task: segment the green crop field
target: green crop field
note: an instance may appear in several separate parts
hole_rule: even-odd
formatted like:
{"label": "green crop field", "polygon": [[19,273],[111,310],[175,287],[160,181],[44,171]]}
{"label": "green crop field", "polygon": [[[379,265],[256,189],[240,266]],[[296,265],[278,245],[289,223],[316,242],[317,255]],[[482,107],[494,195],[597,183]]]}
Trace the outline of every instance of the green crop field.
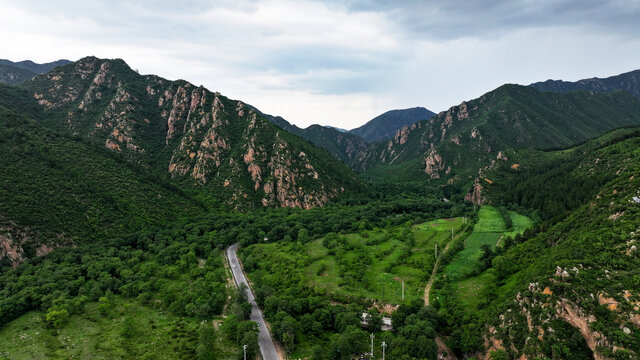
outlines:
{"label": "green crop field", "polygon": [[508,232],[500,211],[491,206],[483,206],[478,213],[478,221],[475,225],[473,231],[464,241],[464,249],[457,253],[443,271],[444,279],[455,283],[460,303],[464,308],[470,311],[476,309],[481,298],[480,294],[487,284],[494,279],[493,275],[487,272],[477,275],[482,269],[481,259],[484,253],[482,249],[483,245],[487,245],[494,250],[502,237],[513,236],[526,230],[533,223],[529,218],[511,211],[507,213],[512,222],[512,230]]}
{"label": "green crop field", "polygon": [[487,284],[495,281],[495,277],[491,271],[486,271],[480,275],[466,279],[457,283],[457,288],[458,298],[463,308],[468,309],[476,309],[483,300],[482,292]]}
{"label": "green crop field", "polygon": [[512,237],[518,234],[521,234],[528,228],[532,225],[532,220],[527,217],[516,213],[510,210],[509,214],[511,218],[512,222],[512,231],[506,233],[503,235]]}
{"label": "green crop field", "polygon": [[444,275],[449,279],[463,279],[473,274],[475,268],[482,253],[481,246],[485,244],[495,247],[496,243],[502,235],[501,233],[483,233],[474,231],[469,235],[465,241],[465,248],[454,256],[454,258],[450,264],[445,268]]}
{"label": "green crop field", "polygon": [[502,216],[498,210],[491,206],[483,206],[478,213],[478,221],[474,228],[474,232],[504,232],[506,228],[504,220]]}
{"label": "green crop field", "polygon": [[312,241],[304,245],[304,253],[300,252],[296,244],[277,243],[253,245],[247,249],[247,254],[253,254],[262,261],[306,264],[299,271],[305,282],[320,291],[336,295],[351,296],[370,299],[381,302],[396,304],[402,302],[402,283],[405,283],[405,300],[421,298],[435,261],[434,251],[436,243],[441,250],[451,238],[451,230],[456,231],[465,223],[463,218],[435,220],[412,226],[405,225],[387,229],[378,229],[343,235],[332,234]]}

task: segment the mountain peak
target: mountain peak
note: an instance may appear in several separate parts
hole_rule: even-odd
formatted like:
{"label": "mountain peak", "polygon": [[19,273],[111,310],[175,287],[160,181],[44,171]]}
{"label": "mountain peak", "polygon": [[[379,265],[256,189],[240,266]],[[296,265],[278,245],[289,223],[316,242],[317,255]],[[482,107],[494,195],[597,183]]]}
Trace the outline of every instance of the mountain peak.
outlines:
{"label": "mountain peak", "polygon": [[436,114],[423,107],[415,107],[404,109],[390,110],[376,117],[360,127],[350,130],[349,133],[357,135],[361,137],[368,142],[377,142],[386,140],[391,138],[404,126],[410,126],[421,120],[425,120],[430,118]]}
{"label": "mountain peak", "polygon": [[30,79],[39,74],[45,73],[58,66],[70,63],[70,60],[58,60],[50,63],[38,64],[30,60],[26,60],[17,62],[13,62],[5,59],[0,59],[0,83],[5,83],[11,85],[18,84]]}
{"label": "mountain peak", "polygon": [[218,93],[182,80],[171,81],[155,76],[138,75],[122,59],[100,59],[89,55],[69,65],[36,77],[22,86],[47,114],[45,122],[48,127],[88,138],[114,152],[120,153],[127,160],[171,177],[177,183],[198,189],[233,206],[273,206],[309,208],[323,205],[346,190],[359,188],[360,182],[345,165],[307,142],[269,123],[262,114],[241,101],[229,99]]}

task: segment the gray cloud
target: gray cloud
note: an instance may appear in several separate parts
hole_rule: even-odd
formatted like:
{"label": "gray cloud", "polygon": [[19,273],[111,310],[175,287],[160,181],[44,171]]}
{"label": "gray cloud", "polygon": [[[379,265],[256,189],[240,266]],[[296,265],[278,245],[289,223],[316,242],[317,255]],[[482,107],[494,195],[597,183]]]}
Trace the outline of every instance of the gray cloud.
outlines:
{"label": "gray cloud", "polygon": [[640,0],[614,0],[610,1],[594,0],[453,0],[428,1],[414,0],[402,1],[366,0],[348,1],[338,0],[334,2],[352,11],[359,12],[363,11],[376,12],[380,11],[392,13],[397,25],[405,29],[410,35],[431,37],[437,39],[453,39],[461,37],[474,37],[497,36],[506,32],[527,28],[546,27],[552,26],[565,27],[577,26],[598,29],[624,36],[637,36],[640,32],[638,21],[640,17]]}
{"label": "gray cloud", "polygon": [[48,61],[58,58],[77,58],[88,55],[123,59],[143,73],[153,73],[170,78],[182,78],[249,102],[268,112],[281,115],[302,126],[317,122],[352,128],[390,108],[422,106],[438,111],[488,91],[506,82],[528,83],[549,78],[577,79],[582,77],[611,75],[640,67],[636,60],[640,57],[640,0],[613,1],[579,0],[380,1],[376,0],[342,1],[289,0],[159,1],[43,1],[16,2],[0,0],[0,33],[11,35],[0,37],[4,57]]}

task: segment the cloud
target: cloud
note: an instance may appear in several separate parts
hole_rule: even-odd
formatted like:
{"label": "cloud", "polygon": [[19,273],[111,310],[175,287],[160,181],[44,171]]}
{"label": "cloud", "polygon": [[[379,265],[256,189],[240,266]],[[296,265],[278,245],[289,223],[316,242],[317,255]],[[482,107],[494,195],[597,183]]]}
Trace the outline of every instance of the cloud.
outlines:
{"label": "cloud", "polygon": [[473,98],[506,82],[527,83],[552,77],[575,80],[583,77],[611,75],[636,68],[640,52],[637,21],[640,16],[640,0],[602,2],[593,0],[415,1],[384,1],[242,0],[177,2],[173,1],[46,1],[12,2],[0,0],[0,42],[5,56],[14,60],[30,59],[43,62],[63,58],[75,59],[88,55],[110,58],[122,58],[143,73],[153,73],[171,79],[182,78],[252,104],[266,112],[281,116],[301,126],[317,123],[352,128],[389,109],[418,106],[440,111],[463,100]]}

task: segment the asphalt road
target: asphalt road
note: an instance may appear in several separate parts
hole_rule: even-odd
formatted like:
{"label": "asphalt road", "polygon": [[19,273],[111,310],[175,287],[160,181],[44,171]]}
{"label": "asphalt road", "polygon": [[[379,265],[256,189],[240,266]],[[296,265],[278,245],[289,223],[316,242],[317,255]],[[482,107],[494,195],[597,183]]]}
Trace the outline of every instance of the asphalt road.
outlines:
{"label": "asphalt road", "polygon": [[252,305],[252,309],[250,319],[258,323],[259,329],[258,342],[263,360],[281,360],[277,352],[261,311],[258,307],[255,301],[254,294],[249,286],[236,255],[238,245],[236,244],[231,246],[227,250],[227,257],[229,261],[234,279],[237,285],[243,284],[247,285],[247,295],[249,303]]}

